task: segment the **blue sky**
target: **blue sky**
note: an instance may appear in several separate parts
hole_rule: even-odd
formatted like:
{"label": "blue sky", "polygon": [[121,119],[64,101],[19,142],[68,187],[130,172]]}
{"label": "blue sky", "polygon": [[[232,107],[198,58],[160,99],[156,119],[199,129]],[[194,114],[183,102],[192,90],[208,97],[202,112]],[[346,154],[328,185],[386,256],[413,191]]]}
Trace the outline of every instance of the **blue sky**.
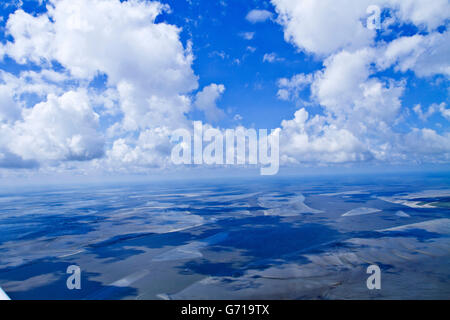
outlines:
{"label": "blue sky", "polygon": [[[277,128],[282,120],[292,116],[296,109],[295,104],[280,101],[276,96],[277,90],[276,82],[279,78],[291,76],[299,72],[311,72],[321,67],[321,62],[300,52],[294,47],[283,40],[283,28],[271,20],[254,24],[246,20],[246,15],[255,8],[273,10],[273,6],[269,3],[264,1],[222,1],[193,1],[191,6],[187,1],[167,1],[171,6],[173,13],[164,16],[167,20],[183,28],[183,41],[190,39],[195,43],[194,52],[196,59],[193,67],[199,78],[200,88],[211,83],[223,83],[227,90],[218,104],[225,110],[229,108],[243,117],[242,124],[246,126],[253,126],[267,128]],[[281,60],[274,63],[263,62],[264,54],[276,53]],[[242,36],[246,33],[252,33],[254,38],[247,40]]]}
{"label": "blue sky", "polygon": [[[203,0],[151,1],[83,0],[75,4],[65,0],[37,1],[4,1],[0,8],[0,59],[0,171],[3,176],[25,171],[59,173],[67,171],[81,173],[101,170],[109,173],[140,172],[171,169],[169,136],[172,130],[191,126],[192,120],[200,120],[221,130],[235,127],[280,129],[281,164],[288,167],[358,166],[434,164],[447,165],[450,159],[449,104],[450,47],[448,29],[450,6],[447,0],[437,0],[430,6],[426,0],[385,0],[365,1],[347,0],[342,3],[327,0],[319,4],[309,0],[240,1],[236,0],[209,1]],[[366,23],[372,14],[365,9],[375,4],[381,12],[379,29],[370,29]]]}

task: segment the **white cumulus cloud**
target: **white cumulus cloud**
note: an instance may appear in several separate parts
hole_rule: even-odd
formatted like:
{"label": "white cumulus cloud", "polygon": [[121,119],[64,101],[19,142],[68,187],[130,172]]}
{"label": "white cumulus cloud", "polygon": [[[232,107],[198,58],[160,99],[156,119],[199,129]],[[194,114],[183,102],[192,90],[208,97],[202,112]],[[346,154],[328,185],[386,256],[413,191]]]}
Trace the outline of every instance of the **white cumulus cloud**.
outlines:
{"label": "white cumulus cloud", "polygon": [[10,138],[8,145],[9,150],[27,160],[35,159],[42,160],[88,160],[100,157],[104,151],[104,139],[98,130],[99,124],[99,116],[91,109],[89,98],[85,91],[70,91],[59,97],[51,94],[46,101],[38,104],[31,109],[24,109],[23,114],[23,120],[18,122],[7,131]]}
{"label": "white cumulus cloud", "polygon": [[273,13],[267,10],[263,10],[255,9],[253,10],[252,10],[247,14],[246,18],[249,22],[254,23],[264,22],[265,21],[272,18],[273,14]]}
{"label": "white cumulus cloud", "polygon": [[217,121],[224,116],[223,110],[217,107],[217,102],[222,95],[225,91],[225,86],[221,84],[217,84],[213,83],[208,86],[204,87],[202,91],[198,92],[196,96],[195,105],[198,109],[204,112],[206,117],[208,121]]}
{"label": "white cumulus cloud", "polygon": [[[143,132],[157,132],[187,126],[186,114],[192,109],[191,94],[198,87],[197,78],[192,69],[193,57],[190,42],[183,44],[180,39],[180,28],[164,22],[156,23],[155,18],[169,7],[156,1],[82,0],[50,0],[45,13],[30,14],[18,8],[6,21],[6,33],[11,39],[0,47],[0,53],[25,66],[35,65],[43,71],[26,71],[17,76],[3,72],[0,84],[0,120],[3,132],[10,138],[10,142],[0,140],[0,149],[13,155],[27,159],[35,159],[42,163],[60,161],[87,160],[102,157],[109,144],[116,148],[125,139],[131,147],[141,146]],[[99,124],[99,116],[115,117],[107,132],[108,139],[112,139],[105,147]],[[96,76],[103,76],[106,80],[106,91],[98,93],[85,89]],[[145,144],[144,151],[158,156],[157,144]],[[30,101],[22,97],[28,94],[38,95],[40,102],[30,105]],[[63,68],[59,71],[53,71],[55,62]],[[158,165],[162,159],[153,159]],[[116,153],[106,152],[107,157]]]}

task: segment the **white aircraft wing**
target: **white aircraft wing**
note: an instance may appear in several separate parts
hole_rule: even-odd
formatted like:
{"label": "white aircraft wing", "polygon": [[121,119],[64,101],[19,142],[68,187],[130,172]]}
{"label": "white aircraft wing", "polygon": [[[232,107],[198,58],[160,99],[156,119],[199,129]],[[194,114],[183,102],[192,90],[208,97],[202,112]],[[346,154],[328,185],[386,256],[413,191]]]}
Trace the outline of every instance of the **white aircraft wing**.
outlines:
{"label": "white aircraft wing", "polygon": [[1,286],[0,288],[0,300],[11,300],[7,294],[1,289]]}

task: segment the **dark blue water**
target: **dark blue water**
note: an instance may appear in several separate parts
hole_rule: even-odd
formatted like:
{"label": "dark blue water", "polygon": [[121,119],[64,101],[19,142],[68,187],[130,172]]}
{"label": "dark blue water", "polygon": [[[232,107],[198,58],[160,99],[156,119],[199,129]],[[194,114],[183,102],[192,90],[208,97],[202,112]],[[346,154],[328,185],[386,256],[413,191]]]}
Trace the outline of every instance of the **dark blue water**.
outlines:
{"label": "dark blue water", "polygon": [[[450,228],[449,209],[445,207],[450,195],[450,183],[446,174],[379,177],[373,176],[318,178],[261,178],[242,180],[212,180],[139,184],[94,185],[14,189],[3,189],[0,193],[0,285],[12,299],[239,299],[257,298],[264,299],[325,299],[346,298],[407,299],[450,298]],[[378,265],[382,272],[382,290],[368,290],[366,268],[372,264]],[[69,276],[66,271],[71,264],[81,268],[81,290],[69,290],[65,282]]]}

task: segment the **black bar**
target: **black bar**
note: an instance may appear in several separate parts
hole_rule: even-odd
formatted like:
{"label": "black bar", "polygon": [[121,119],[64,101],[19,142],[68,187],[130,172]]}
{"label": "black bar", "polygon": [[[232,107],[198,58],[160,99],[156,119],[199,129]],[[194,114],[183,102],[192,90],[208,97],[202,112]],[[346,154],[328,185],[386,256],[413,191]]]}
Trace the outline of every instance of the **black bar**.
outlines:
{"label": "black bar", "polygon": [[[4,301],[0,302],[0,309],[3,316],[9,310],[16,316],[23,314],[27,314],[31,311],[51,316],[56,316],[60,319],[68,315],[78,317],[101,317],[105,316],[106,312],[114,314],[115,318],[127,320],[136,318],[136,314],[143,319],[171,319],[175,320],[192,319],[256,319],[260,320],[271,319],[311,319],[323,316],[341,317],[345,319],[349,316],[365,320],[368,316],[383,319],[397,310],[403,317],[415,315],[428,310],[437,313],[440,308],[444,313],[450,305],[450,300],[436,301],[341,301],[338,300],[330,301],[319,300],[315,301],[254,301],[248,300],[242,301],[230,300],[228,301]],[[211,316],[212,307],[214,311]]]}

